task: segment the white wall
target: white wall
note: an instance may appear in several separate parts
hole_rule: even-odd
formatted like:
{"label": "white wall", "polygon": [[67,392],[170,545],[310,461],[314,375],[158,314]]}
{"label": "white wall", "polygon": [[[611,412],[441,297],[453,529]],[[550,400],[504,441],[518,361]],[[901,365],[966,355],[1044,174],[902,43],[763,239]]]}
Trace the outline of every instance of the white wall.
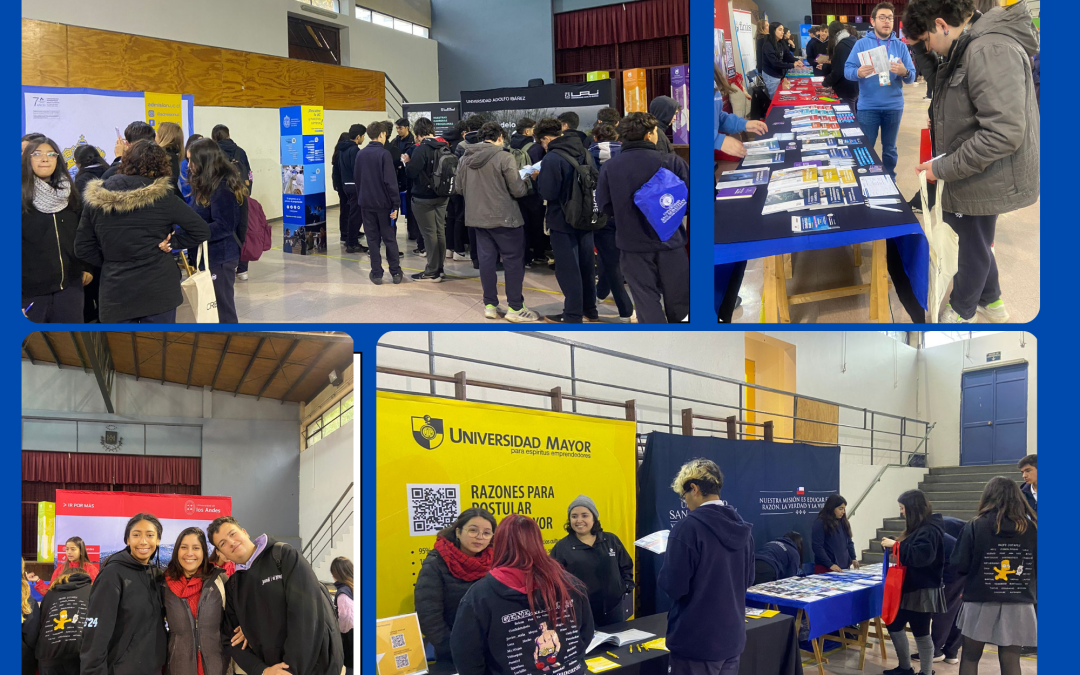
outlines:
{"label": "white wall", "polygon": [[[930,466],[958,466],[960,461],[960,397],[962,374],[967,369],[1024,361],[1028,361],[1028,454],[1037,454],[1037,339],[1029,333],[1003,332],[964,341],[923,349],[919,393],[923,408],[930,411],[930,420],[937,424],[931,435],[928,458]],[[986,353],[1001,351],[1001,361],[990,365],[986,360]]]}
{"label": "white wall", "polygon": [[[299,530],[302,543],[306,545],[354,478],[354,422],[350,422],[300,453],[300,515]],[[335,557],[343,555],[355,561],[353,546],[353,529],[335,521],[335,528],[346,527],[340,534],[335,534],[333,551],[328,547],[317,562],[316,571],[321,580],[330,580],[329,563]],[[344,511],[357,513],[358,501],[353,491],[353,505]]]}
{"label": "white wall", "polygon": [[848,501],[849,511],[853,508],[866,490],[873,483],[869,493],[858,506],[850,520],[853,538],[858,557],[875,536],[877,529],[881,527],[885,518],[898,517],[899,513],[896,499],[904,491],[917,488],[918,484],[930,470],[921,468],[886,467],[879,482],[874,482],[883,467],[842,463],[840,474],[840,492]]}

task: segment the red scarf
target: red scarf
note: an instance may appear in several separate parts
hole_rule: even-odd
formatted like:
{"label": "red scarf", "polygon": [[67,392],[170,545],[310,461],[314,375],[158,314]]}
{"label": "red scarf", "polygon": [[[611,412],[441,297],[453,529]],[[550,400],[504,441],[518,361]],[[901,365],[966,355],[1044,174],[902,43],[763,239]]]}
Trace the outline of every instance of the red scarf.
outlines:
{"label": "red scarf", "polygon": [[[198,605],[201,593],[203,587],[204,579],[198,577],[175,579],[166,576],[166,581],[170,590],[179,598],[186,599],[191,609],[193,618],[198,616]],[[202,656],[201,651],[198,655],[197,667],[198,675],[205,675],[203,668]]]}
{"label": "red scarf", "polygon": [[521,593],[527,593],[525,579],[525,570],[519,568],[505,567],[499,567],[491,570],[492,576],[505,585]]}
{"label": "red scarf", "polygon": [[454,577],[467,582],[477,581],[486,575],[491,568],[493,553],[492,547],[489,546],[476,556],[469,556],[446,538],[440,536],[436,538],[435,549],[442,557],[450,572]]}

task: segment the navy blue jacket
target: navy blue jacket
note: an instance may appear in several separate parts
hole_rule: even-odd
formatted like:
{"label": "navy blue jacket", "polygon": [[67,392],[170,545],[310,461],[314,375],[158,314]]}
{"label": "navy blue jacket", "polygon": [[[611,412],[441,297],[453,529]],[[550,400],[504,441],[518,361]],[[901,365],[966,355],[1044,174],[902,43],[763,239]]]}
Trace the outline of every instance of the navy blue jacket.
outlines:
{"label": "navy blue jacket", "polygon": [[339,162],[342,186],[344,191],[355,191],[355,186],[354,174],[355,168],[355,161],[360,148],[355,142],[349,140],[349,145],[341,151],[338,162]]}
{"label": "navy blue jacket", "polygon": [[562,208],[562,202],[569,200],[576,175],[576,168],[562,156],[554,151],[559,150],[575,158],[578,163],[584,165],[587,161],[587,151],[579,135],[570,133],[565,134],[550,141],[536,182],[537,191],[548,203],[546,219],[549,230],[553,232],[576,232],[577,230],[567,223]]}
{"label": "navy blue jacket", "polygon": [[776,573],[776,579],[784,579],[798,575],[802,565],[800,551],[790,539],[782,538],[765,544],[763,548],[755,554],[755,560],[763,561],[769,564]]}
{"label": "navy blue jacket", "polygon": [[1025,483],[1021,488],[1023,494],[1031,508],[1037,512],[1037,500],[1032,493],[1030,484]]}
{"label": "navy blue jacket", "polygon": [[616,245],[622,251],[645,252],[678,249],[686,245],[686,231],[682,226],[666,241],[661,241],[655,231],[634,201],[634,194],[662,168],[668,169],[689,186],[689,169],[685,161],[676,155],[660,153],[652,142],[645,141],[622,142],[620,152],[605,162],[601,169],[596,194],[597,206],[616,221]]}
{"label": "navy blue jacket", "polygon": [[947,533],[943,533],[942,546],[944,553],[944,564],[942,581],[945,585],[952,583],[962,576],[958,572],[955,566],[950,564],[950,559],[957,542],[957,538]]}
{"label": "navy blue jacket", "polygon": [[943,541],[944,529],[941,514],[931,514],[929,519],[900,543],[899,560],[906,568],[902,592],[928,588],[933,589],[942,587],[945,555]]}
{"label": "navy blue jacket", "polygon": [[672,529],[657,585],[672,598],[674,604],[669,611],[666,644],[671,653],[685,659],[704,661],[722,661],[742,653],[745,645],[745,592],[754,580],[754,545],[750,525],[743,520],[735,509],[727,505],[709,504],[695,509]]}
{"label": "navy blue jacket", "polygon": [[400,199],[397,177],[390,152],[379,142],[373,141],[357,152],[353,172],[354,181],[357,187],[357,202],[362,210],[368,210],[392,212],[400,207]]}
{"label": "navy blue jacket", "polygon": [[229,188],[226,181],[221,181],[212,195],[208,206],[199,205],[193,198],[192,207],[196,213],[206,221],[210,227],[210,237],[208,241],[210,261],[214,264],[239,260],[241,247],[239,242],[241,218],[241,207],[234,194]]}
{"label": "navy blue jacket", "polygon": [[856,558],[854,543],[840,524],[830,533],[826,533],[823,520],[819,518],[814,521],[812,528],[812,546],[815,564],[828,568],[834,564],[843,569],[848,569]]}
{"label": "navy blue jacket", "polygon": [[761,47],[761,59],[759,62],[759,66],[762,72],[776,78],[783,78],[788,70],[793,67],[795,60],[794,56],[789,50],[785,50],[781,45],[779,52],[769,39],[765,39]]}

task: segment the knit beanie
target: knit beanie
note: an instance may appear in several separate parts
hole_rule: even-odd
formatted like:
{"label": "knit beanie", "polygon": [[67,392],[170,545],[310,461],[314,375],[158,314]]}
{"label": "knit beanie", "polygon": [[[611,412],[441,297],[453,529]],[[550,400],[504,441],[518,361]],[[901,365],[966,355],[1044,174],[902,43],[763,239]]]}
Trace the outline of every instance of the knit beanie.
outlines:
{"label": "knit beanie", "polygon": [[568,508],[568,519],[570,513],[575,507],[582,506],[588,509],[593,515],[595,520],[599,520],[598,512],[595,504],[592,499],[584,495],[580,495],[573,501],[572,501]]}

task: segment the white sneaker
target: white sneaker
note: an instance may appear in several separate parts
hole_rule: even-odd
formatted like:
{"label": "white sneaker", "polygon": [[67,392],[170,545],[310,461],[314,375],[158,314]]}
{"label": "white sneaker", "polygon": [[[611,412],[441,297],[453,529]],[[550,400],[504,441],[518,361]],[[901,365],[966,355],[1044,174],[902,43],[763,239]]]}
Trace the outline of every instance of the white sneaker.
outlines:
{"label": "white sneaker", "polygon": [[539,320],[539,315],[534,311],[524,306],[519,310],[515,310],[511,309],[507,312],[505,317],[508,321],[517,323],[520,322],[535,322]]}
{"label": "white sneaker", "polygon": [[452,256],[454,261],[468,261],[472,259],[468,255],[462,254],[455,252],[454,251]]}
{"label": "white sneaker", "polygon": [[447,249],[445,254],[445,258],[448,259],[452,259],[454,254],[454,253],[451,249]]}
{"label": "white sneaker", "polygon": [[943,659],[946,664],[955,664],[959,663],[959,658],[954,656],[955,657],[946,657]]}
{"label": "white sneaker", "polygon": [[989,321],[993,323],[1004,323],[1008,321],[1010,316],[1003,302],[1000,298],[998,300],[986,306],[977,306],[977,314],[981,315]]}
{"label": "white sneaker", "polygon": [[506,313],[507,311],[498,306],[488,304],[490,305],[485,305],[485,318],[494,320],[502,318]]}
{"label": "white sneaker", "polygon": [[625,317],[621,316],[620,315],[617,319],[618,322],[623,323],[631,323],[633,320],[635,315],[633,314],[630,316]]}
{"label": "white sneaker", "polygon": [[248,280],[249,276],[248,272],[241,272],[236,275],[237,280],[241,280],[245,281]]}
{"label": "white sneaker", "polygon": [[977,323],[978,317],[978,313],[969,319],[965,319],[952,309],[951,304],[947,304],[941,312],[939,316],[939,323]]}

